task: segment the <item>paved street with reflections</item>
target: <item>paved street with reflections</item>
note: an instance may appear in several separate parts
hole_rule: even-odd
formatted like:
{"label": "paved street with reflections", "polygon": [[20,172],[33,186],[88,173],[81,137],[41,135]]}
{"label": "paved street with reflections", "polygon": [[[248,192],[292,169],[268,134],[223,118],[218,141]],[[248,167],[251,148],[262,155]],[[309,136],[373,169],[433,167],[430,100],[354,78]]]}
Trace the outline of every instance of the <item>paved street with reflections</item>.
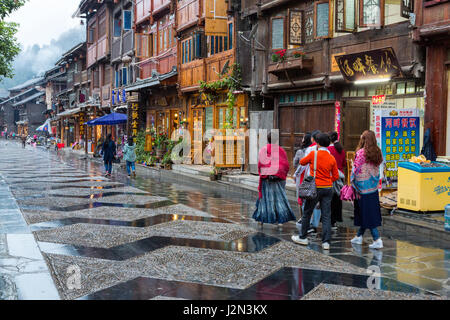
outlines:
{"label": "paved street with reflections", "polygon": [[[256,199],[242,198],[237,194],[225,194],[210,189],[201,189],[192,184],[173,183],[144,177],[129,179],[124,171],[114,171],[111,178],[104,178],[102,164],[69,156],[63,156],[41,148],[23,148],[14,142],[0,141],[0,148],[0,299],[412,299],[448,299],[450,294],[450,244],[428,239],[411,234],[388,232],[381,228],[385,249],[369,250],[370,238],[361,246],[351,245],[350,240],[357,232],[348,220],[334,232],[330,252],[323,252],[320,243],[320,235],[311,237],[310,245],[305,247],[292,243],[289,237],[297,230],[293,222],[282,227],[266,225],[261,229],[251,218]],[[379,266],[381,278],[368,275],[368,266]]]}

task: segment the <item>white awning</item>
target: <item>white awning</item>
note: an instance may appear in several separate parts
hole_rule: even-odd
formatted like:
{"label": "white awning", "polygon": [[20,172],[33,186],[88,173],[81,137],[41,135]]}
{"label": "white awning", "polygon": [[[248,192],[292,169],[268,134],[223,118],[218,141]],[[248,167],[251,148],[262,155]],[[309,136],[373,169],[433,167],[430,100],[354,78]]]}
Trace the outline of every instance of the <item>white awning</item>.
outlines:
{"label": "white awning", "polygon": [[64,111],[64,112],[57,114],[58,119],[59,118],[63,117],[68,116],[79,113],[81,110],[81,108],[77,107],[79,108],[76,108]]}

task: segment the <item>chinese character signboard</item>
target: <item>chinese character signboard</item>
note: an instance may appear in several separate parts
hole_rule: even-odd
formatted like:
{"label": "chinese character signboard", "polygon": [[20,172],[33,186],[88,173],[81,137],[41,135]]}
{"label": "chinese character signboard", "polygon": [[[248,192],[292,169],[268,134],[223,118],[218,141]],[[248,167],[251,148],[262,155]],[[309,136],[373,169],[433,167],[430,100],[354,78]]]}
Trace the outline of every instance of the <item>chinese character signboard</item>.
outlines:
{"label": "chinese character signboard", "polygon": [[398,167],[398,162],[403,161],[407,161],[414,156],[418,156],[420,152],[420,119],[418,109],[384,109],[376,111],[375,120],[376,135],[382,151],[386,169],[387,187],[396,187],[397,183]]}
{"label": "chinese character signboard", "polygon": [[82,111],[79,115],[79,131],[80,139],[84,139],[83,138],[85,134],[85,121],[86,123],[85,113],[83,112]]}
{"label": "chinese character signboard", "polygon": [[134,139],[136,139],[138,133],[139,119],[139,114],[138,103],[132,103],[131,106],[131,134]]}
{"label": "chinese character signboard", "polygon": [[335,58],[341,72],[346,80],[351,82],[359,80],[366,80],[388,78],[398,76],[401,74],[401,67],[398,62],[394,50],[390,47],[386,48],[345,55],[335,56]]}
{"label": "chinese character signboard", "polygon": [[302,17],[302,11],[293,9],[289,9],[289,43],[293,45],[300,45],[303,43],[302,34],[302,24],[303,26]]}

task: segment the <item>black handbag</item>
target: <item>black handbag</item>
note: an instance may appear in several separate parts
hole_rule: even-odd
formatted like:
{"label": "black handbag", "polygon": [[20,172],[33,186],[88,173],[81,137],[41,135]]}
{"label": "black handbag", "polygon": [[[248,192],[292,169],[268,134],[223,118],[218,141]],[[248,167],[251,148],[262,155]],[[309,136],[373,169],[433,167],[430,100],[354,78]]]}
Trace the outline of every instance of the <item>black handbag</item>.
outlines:
{"label": "black handbag", "polygon": [[315,151],[314,162],[314,176],[309,176],[305,178],[304,179],[298,190],[298,194],[300,198],[308,200],[315,199],[317,196],[317,189],[315,179],[316,175],[317,163],[317,155],[318,151]]}

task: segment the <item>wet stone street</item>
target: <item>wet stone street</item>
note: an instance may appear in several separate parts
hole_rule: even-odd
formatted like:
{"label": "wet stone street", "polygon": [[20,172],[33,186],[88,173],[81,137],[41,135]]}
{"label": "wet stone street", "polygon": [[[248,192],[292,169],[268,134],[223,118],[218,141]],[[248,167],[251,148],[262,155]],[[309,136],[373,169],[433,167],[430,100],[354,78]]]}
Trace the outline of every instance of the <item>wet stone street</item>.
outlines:
{"label": "wet stone street", "polygon": [[[289,237],[297,231],[293,221],[280,227],[267,224],[262,229],[251,219],[255,200],[235,194],[225,194],[193,185],[140,177],[129,179],[124,171],[114,169],[112,177],[105,179],[102,164],[72,156],[58,155],[53,151],[28,146],[24,151],[17,143],[0,141],[0,180],[0,299],[269,299],[446,299],[450,296],[450,244],[410,234],[381,230],[385,248],[381,250],[368,249],[371,239],[367,233],[363,246],[351,245],[350,240],[357,231],[347,220],[334,232],[329,253],[321,249],[320,234],[310,237],[310,245],[304,247],[291,242]],[[373,281],[377,289],[367,289],[373,278],[367,271],[370,266],[378,267],[382,277]]]}

